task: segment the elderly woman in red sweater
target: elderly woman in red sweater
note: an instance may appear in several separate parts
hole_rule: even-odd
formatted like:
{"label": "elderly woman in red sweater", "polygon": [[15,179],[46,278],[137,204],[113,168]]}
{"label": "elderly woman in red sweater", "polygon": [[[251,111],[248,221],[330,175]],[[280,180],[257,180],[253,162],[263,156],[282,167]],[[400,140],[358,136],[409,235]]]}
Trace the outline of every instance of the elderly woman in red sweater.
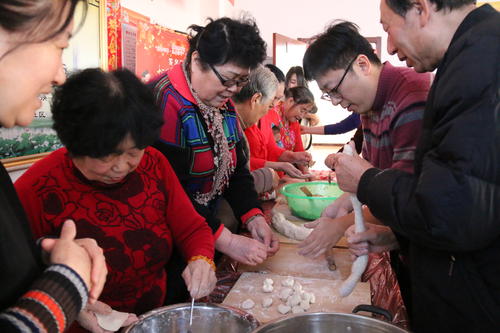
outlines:
{"label": "elderly woman in red sweater", "polygon": [[249,82],[240,92],[236,94],[233,98],[241,125],[244,128],[250,152],[250,166],[252,171],[264,167],[268,167],[278,171],[282,171],[294,178],[306,178],[309,176],[302,173],[294,164],[303,165],[307,165],[311,159],[310,153],[304,152],[295,152],[283,149],[277,146],[273,136],[271,126],[266,116],[273,101],[278,87],[278,81],[272,72],[264,67],[260,66],[250,73]]}
{"label": "elderly woman in red sweater", "polygon": [[[100,301],[119,311],[140,314],[163,305],[166,286],[165,265],[170,257],[174,244],[180,249],[188,265],[182,274],[192,298],[207,296],[216,285],[213,260],[214,242],[211,231],[204,219],[195,210],[166,158],[158,151],[148,146],[156,140],[163,122],[150,91],[130,72],[125,70],[106,73],[98,69],[88,69],[69,78],[66,84],[56,91],[53,101],[54,128],[65,147],[58,150],[33,165],[15,184],[35,234],[39,237],[56,235],[65,219],[75,220],[78,236],[93,237],[103,249],[108,265],[109,274]],[[99,332],[94,313],[88,312],[80,316],[79,323],[93,332]],[[74,326],[70,331],[81,331]]]}

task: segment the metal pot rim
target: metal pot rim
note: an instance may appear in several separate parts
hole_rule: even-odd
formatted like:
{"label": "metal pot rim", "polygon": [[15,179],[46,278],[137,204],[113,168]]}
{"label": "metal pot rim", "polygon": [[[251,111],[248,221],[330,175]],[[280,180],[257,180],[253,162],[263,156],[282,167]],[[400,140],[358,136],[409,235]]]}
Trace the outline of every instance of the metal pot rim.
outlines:
{"label": "metal pot rim", "polygon": [[[199,302],[194,304],[195,307],[202,308],[204,307],[209,308],[215,308],[227,310],[243,318],[249,322],[253,326],[258,328],[261,324],[255,317],[249,313],[238,308],[222,304]],[[127,333],[138,324],[147,319],[153,316],[179,308],[186,307],[190,307],[192,303],[181,303],[160,307],[146,312],[138,317],[138,321],[132,325],[126,328],[123,333]]]}
{"label": "metal pot rim", "polygon": [[322,316],[329,315],[333,315],[341,317],[346,317],[348,318],[365,320],[368,322],[373,322],[374,324],[385,325],[394,329],[398,329],[402,332],[410,332],[406,330],[389,322],[373,318],[355,314],[350,313],[332,312],[309,312],[307,313],[301,313],[288,315],[284,317],[277,318],[266,323],[256,328],[252,333],[256,333],[260,332],[264,329],[275,324],[285,321],[298,317]]}

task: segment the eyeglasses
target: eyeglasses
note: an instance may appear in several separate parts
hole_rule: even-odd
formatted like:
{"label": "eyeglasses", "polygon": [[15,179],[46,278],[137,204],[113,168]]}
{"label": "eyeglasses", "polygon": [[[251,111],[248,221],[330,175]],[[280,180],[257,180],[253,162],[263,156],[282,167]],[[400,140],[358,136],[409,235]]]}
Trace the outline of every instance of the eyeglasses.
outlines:
{"label": "eyeglasses", "polygon": [[349,63],[345,70],[345,71],[338,84],[332,89],[328,92],[324,92],[320,98],[329,101],[334,101],[334,100],[338,101],[342,100],[342,94],[337,91],[345,78],[350,68],[354,62],[357,58],[357,54]]}
{"label": "eyeglasses", "polygon": [[240,80],[232,79],[224,79],[221,75],[213,66],[214,65],[209,64],[209,66],[215,74],[223,86],[228,87],[228,88],[233,86],[235,85],[238,87],[242,87],[246,85],[248,83],[249,79],[248,77],[244,79]]}

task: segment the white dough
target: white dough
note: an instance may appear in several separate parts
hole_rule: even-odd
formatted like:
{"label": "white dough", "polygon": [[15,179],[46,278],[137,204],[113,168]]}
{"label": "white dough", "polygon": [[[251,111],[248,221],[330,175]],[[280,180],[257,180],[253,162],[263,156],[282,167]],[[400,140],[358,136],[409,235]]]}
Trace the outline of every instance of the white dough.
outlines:
{"label": "white dough", "polygon": [[262,301],[262,307],[267,308],[271,306],[273,302],[273,299],[270,297],[265,297]]}
{"label": "white dough", "polygon": [[268,278],[267,277],[264,281],[264,284],[268,284],[273,285],[274,283],[274,281],[272,279]]}
{"label": "white dough", "polygon": [[265,282],[262,288],[263,292],[268,293],[272,292],[274,289],[273,285],[271,284],[267,284]]}
{"label": "white dough", "polygon": [[287,299],[287,305],[292,306],[292,307],[298,305],[300,303],[301,299],[300,295],[295,293]]}
{"label": "white dough", "polygon": [[301,293],[302,291],[302,285],[300,283],[296,282],[293,287],[293,290],[296,292]]}
{"label": "white dough", "polygon": [[282,283],[282,286],[288,287],[292,287],[294,284],[294,279],[291,277],[287,277],[286,279],[282,280],[281,285]]}
{"label": "white dough", "polygon": [[299,305],[302,309],[307,310],[310,308],[310,304],[309,301],[303,300],[302,300]]}
{"label": "white dough", "polygon": [[280,304],[277,309],[281,314],[285,314],[289,312],[291,309],[292,308],[286,305]]}
{"label": "white dough", "polygon": [[291,239],[301,241],[307,238],[313,229],[306,228],[302,225],[299,226],[287,220],[283,214],[273,210],[272,224],[277,231],[287,237]]}
{"label": "white dough", "polygon": [[[353,290],[360,279],[367,266],[368,262],[368,256],[364,254],[363,256],[357,257],[353,264],[351,268],[351,273],[349,277],[343,282],[340,288],[339,292],[342,297],[347,297]],[[350,197],[351,201],[354,212],[354,217],[355,233],[365,232],[366,228],[364,221],[361,202],[357,198],[356,194],[352,193],[351,192]],[[354,152],[352,146],[348,144],[345,144],[343,152],[348,155],[353,156]]]}
{"label": "white dough", "polygon": [[249,299],[245,300],[242,304],[242,308],[246,310],[253,308],[255,304],[253,300],[252,299]]}
{"label": "white dough", "polygon": [[96,317],[98,325],[106,330],[111,331],[116,331],[120,329],[125,321],[126,321],[129,315],[129,313],[112,310],[112,311],[109,315],[105,315],[97,313],[94,313]]}
{"label": "white dough", "polygon": [[280,299],[284,301],[288,299],[288,298],[292,293],[292,289],[290,288],[282,288],[279,295]]}
{"label": "white dough", "polygon": [[302,307],[298,306],[294,306],[293,308],[292,306],[292,313],[297,314],[295,313],[300,313],[304,312],[304,309]]}

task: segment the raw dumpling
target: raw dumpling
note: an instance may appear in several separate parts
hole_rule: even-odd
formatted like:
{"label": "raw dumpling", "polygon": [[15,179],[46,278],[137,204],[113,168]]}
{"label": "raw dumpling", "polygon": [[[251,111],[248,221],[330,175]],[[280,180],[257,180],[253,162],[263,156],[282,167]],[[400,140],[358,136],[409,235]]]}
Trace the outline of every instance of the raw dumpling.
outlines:
{"label": "raw dumpling", "polygon": [[252,299],[249,299],[245,300],[242,304],[242,308],[246,310],[253,308],[255,304],[253,300]]}
{"label": "raw dumpling", "polygon": [[263,308],[267,308],[271,306],[273,302],[273,299],[270,297],[265,297],[262,301],[262,306]]}
{"label": "raw dumpling", "polygon": [[291,309],[292,308],[286,305],[280,304],[277,309],[281,314],[285,314],[289,312]]}

